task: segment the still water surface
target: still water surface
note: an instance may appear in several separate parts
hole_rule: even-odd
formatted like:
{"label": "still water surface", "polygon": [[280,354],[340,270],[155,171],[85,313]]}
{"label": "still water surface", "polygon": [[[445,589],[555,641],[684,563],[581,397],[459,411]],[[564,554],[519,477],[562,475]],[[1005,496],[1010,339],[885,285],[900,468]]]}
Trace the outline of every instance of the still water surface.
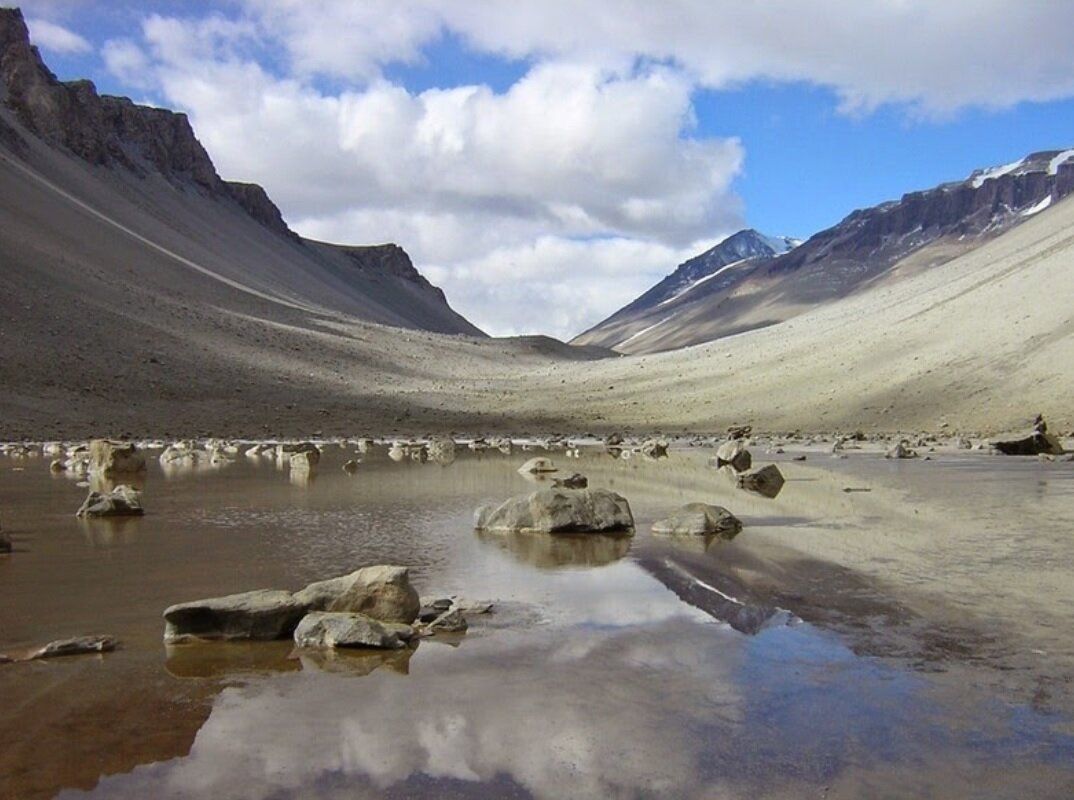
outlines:
{"label": "still water surface", "polygon": [[[895,466],[865,453],[840,462],[781,463],[789,483],[774,501],[740,492],[703,464],[709,453],[683,450],[662,461],[616,460],[596,451],[574,460],[553,452],[561,467],[628,496],[639,526],[635,538],[479,535],[471,529],[475,507],[535,488],[515,470],[531,453],[462,453],[452,465],[391,461],[383,450],[368,454],[353,477],[338,468],[352,453],[331,446],[312,482],[294,483],[270,461],[239,460],[222,468],[164,474],[154,462],[145,482],[146,517],[122,522],[82,522],[72,517],[85,492],[70,479],[50,476],[45,459],[0,459],[0,518],[17,551],[0,559],[0,652],[12,653],[62,636],[111,632],[124,642],[115,654],[0,666],[0,797],[423,797],[1070,797],[1074,791],[1070,558],[1074,551],[1074,471],[1057,465],[965,457]],[[258,588],[292,588],[374,563],[406,563],[421,594],[494,601],[494,614],[473,617],[466,636],[425,640],[415,650],[387,655],[293,653],[287,642],[163,647],[161,612],[170,603]],[[732,544],[663,539],[647,533],[652,521],[693,500],[724,504],[743,519],[746,529]]]}

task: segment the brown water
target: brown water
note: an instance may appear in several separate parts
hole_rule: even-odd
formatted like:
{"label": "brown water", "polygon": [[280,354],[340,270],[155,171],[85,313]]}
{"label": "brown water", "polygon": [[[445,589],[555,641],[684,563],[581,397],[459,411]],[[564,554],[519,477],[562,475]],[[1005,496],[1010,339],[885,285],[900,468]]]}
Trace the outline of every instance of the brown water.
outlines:
{"label": "brown water", "polygon": [[[117,653],[0,666],[0,797],[410,797],[1070,797],[1074,792],[1071,680],[1074,675],[1073,589],[1067,574],[1074,550],[1074,466],[976,455],[894,464],[862,452],[845,461],[780,462],[789,482],[774,501],[742,493],[703,465],[708,453],[684,450],[662,461],[553,454],[562,467],[628,496],[638,521],[637,537],[478,536],[471,528],[474,507],[534,488],[514,469],[532,453],[463,453],[451,466],[390,461],[383,450],[365,457],[356,476],[338,470],[350,453],[331,447],[313,481],[301,486],[266,461],[164,475],[154,463],[145,483],[146,517],[125,522],[81,522],[72,516],[86,491],[67,478],[50,476],[44,458],[0,458],[0,521],[15,540],[16,553],[0,557],[0,652],[12,653],[61,636],[103,632],[123,640]],[[287,643],[163,647],[160,612],[173,602],[263,587],[295,588],[372,563],[407,563],[421,593],[495,601],[495,614],[471,618],[471,631],[459,638],[423,641],[412,653],[295,656]],[[650,523],[687,501],[723,503],[743,519],[746,530],[731,544],[659,538],[647,533]]]}

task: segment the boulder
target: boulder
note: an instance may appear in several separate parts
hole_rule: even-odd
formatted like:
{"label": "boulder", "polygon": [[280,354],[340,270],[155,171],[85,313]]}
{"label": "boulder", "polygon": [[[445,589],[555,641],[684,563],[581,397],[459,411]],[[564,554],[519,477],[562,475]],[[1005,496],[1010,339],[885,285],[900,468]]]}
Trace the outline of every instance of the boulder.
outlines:
{"label": "boulder", "polygon": [[277,461],[281,463],[287,461],[293,456],[300,453],[306,453],[306,460],[310,466],[316,466],[319,462],[321,454],[320,449],[314,444],[310,442],[301,442],[299,443],[282,443],[277,445],[276,450],[276,455]]}
{"label": "boulder", "polygon": [[669,444],[666,440],[658,439],[646,439],[640,446],[640,452],[644,455],[652,459],[667,457],[668,453]]}
{"label": "boulder", "polygon": [[724,507],[701,503],[690,503],[677,510],[669,517],[653,524],[652,529],[653,533],[672,535],[715,535],[727,539],[733,539],[742,529],[742,522]]}
{"label": "boulder", "polygon": [[420,600],[417,592],[409,582],[409,569],[403,566],[381,565],[362,568],[344,576],[313,583],[294,595],[294,599],[310,611],[349,612],[361,613],[382,622],[411,623],[416,619],[420,606]]}
{"label": "boulder", "polygon": [[910,459],[918,457],[918,453],[911,447],[909,442],[904,439],[892,446],[885,454],[885,458],[890,459]]}
{"label": "boulder", "polygon": [[552,460],[544,457],[534,457],[525,462],[517,471],[524,474],[531,474],[548,473],[558,471],[558,469]]}
{"label": "boulder", "polygon": [[775,498],[782,490],[785,480],[781,472],[776,465],[770,464],[755,472],[742,475],[737,478],[737,485],[743,489],[760,495],[767,498]]}
{"label": "boulder", "polygon": [[487,530],[534,531],[557,533],[613,531],[626,531],[634,529],[634,520],[627,500],[620,495],[605,489],[584,489],[578,490],[555,488],[538,491],[528,495],[511,498],[496,507],[488,506],[478,509],[475,516],[475,528]]}
{"label": "boulder", "polygon": [[132,443],[121,443],[100,439],[89,442],[89,453],[90,471],[107,476],[119,474],[131,474],[143,472],[147,469],[144,454]]}
{"label": "boulder", "polygon": [[428,455],[430,459],[439,464],[444,465],[448,465],[454,462],[456,458],[456,444],[453,439],[446,437],[436,437],[431,440],[428,446]]}
{"label": "boulder", "polygon": [[1066,451],[1057,437],[1047,431],[1047,425],[1042,416],[1038,414],[1034,421],[1032,430],[1026,437],[1010,440],[992,442],[992,446],[1001,453],[1007,455],[1063,455]]}
{"label": "boulder", "polygon": [[400,649],[413,637],[413,631],[409,625],[381,622],[360,613],[346,612],[325,612],[315,611],[304,616],[295,628],[294,637],[295,646],[309,648],[341,648],[364,647],[387,649]]}
{"label": "boulder", "polygon": [[85,501],[75,514],[79,517],[139,516],[145,514],[141,502],[141,492],[125,484],[119,484],[111,492],[105,493],[90,491]]}
{"label": "boulder", "polygon": [[288,461],[290,468],[293,472],[309,472],[314,469],[319,461],[319,454],[312,451],[302,451],[290,454]]}
{"label": "boulder", "polygon": [[715,457],[711,464],[716,467],[730,466],[736,472],[741,473],[749,470],[752,465],[752,456],[741,439],[736,438],[723,443],[718,449]]}
{"label": "boulder", "polygon": [[588,487],[588,481],[587,477],[579,473],[575,473],[570,476],[565,478],[557,478],[553,479],[553,487],[572,489],[583,489]]}
{"label": "boulder", "polygon": [[164,637],[165,643],[174,643],[198,639],[231,640],[236,639],[271,640],[288,637],[308,610],[308,605],[289,592],[280,590],[257,590],[232,595],[177,604],[166,609],[163,615],[166,623]]}
{"label": "boulder", "polygon": [[99,635],[69,638],[53,641],[37,649],[28,656],[27,660],[33,660],[83,654],[109,652],[116,649],[118,641],[115,637],[107,635]]}

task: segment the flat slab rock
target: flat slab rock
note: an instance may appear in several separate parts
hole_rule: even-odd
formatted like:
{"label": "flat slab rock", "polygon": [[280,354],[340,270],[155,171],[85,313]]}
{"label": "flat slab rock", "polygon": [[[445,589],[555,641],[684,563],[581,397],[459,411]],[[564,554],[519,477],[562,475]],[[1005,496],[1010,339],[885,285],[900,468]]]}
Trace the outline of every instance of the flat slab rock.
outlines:
{"label": "flat slab rock", "polygon": [[690,503],[677,510],[670,516],[653,524],[652,529],[654,533],[669,535],[695,535],[700,536],[713,535],[728,539],[734,538],[742,529],[742,522],[724,507],[700,503]]}
{"label": "flat slab rock", "polygon": [[552,488],[540,490],[528,495],[513,497],[498,506],[486,506],[478,509],[475,515],[475,528],[483,530],[520,531],[559,533],[633,531],[634,521],[628,501],[617,493],[604,489],[579,489]]}
{"label": "flat slab rock", "polygon": [[359,613],[339,612],[311,612],[303,617],[294,631],[295,646],[310,648],[363,648],[400,649],[415,635],[410,625],[381,622]]}
{"label": "flat slab rock", "polygon": [[303,617],[314,611],[359,613],[380,622],[408,625],[416,619],[420,605],[418,593],[409,583],[409,568],[392,565],[380,565],[363,568],[343,576],[313,583],[295,593],[283,590],[265,589],[177,604],[165,610],[164,642],[177,643],[194,640],[232,640],[236,639],[271,640],[290,637]]}

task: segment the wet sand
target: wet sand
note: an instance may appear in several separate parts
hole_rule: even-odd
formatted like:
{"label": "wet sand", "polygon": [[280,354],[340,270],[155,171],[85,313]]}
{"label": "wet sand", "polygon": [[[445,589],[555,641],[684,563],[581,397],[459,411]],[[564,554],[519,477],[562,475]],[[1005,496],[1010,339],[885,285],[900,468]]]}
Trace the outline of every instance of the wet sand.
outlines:
{"label": "wet sand", "polygon": [[[939,451],[931,461],[885,462],[873,447],[833,460],[820,445],[754,459],[776,461],[789,480],[774,500],[747,494],[705,465],[708,448],[676,449],[668,460],[614,459],[595,448],[575,459],[549,452],[565,472],[576,470],[630,498],[639,527],[634,539],[477,535],[470,529],[475,506],[534,488],[514,468],[533,453],[462,453],[452,466],[389,461],[383,449],[365,457],[354,477],[338,469],[351,452],[331,447],[313,482],[298,486],[272,464],[247,462],[165,476],[154,464],[145,482],[146,517],[121,524],[79,522],[72,515],[85,490],[47,472],[47,460],[0,458],[0,517],[17,550],[0,558],[0,652],[10,652],[62,636],[96,632],[116,633],[124,646],[112,654],[0,666],[0,797],[96,796],[105,797],[309,797],[652,796],[656,797],[1069,796],[1074,780],[1072,582],[1066,575],[1074,526],[1074,465]],[[496,614],[471,618],[472,631],[451,641],[428,640],[403,656],[293,657],[288,643],[164,648],[160,612],[171,602],[261,587],[294,588],[368,563],[409,563],[421,594],[495,600]],[[728,506],[746,525],[733,543],[651,536],[649,525],[683,503],[700,500]],[[761,622],[753,627],[728,625],[728,598]]]}

